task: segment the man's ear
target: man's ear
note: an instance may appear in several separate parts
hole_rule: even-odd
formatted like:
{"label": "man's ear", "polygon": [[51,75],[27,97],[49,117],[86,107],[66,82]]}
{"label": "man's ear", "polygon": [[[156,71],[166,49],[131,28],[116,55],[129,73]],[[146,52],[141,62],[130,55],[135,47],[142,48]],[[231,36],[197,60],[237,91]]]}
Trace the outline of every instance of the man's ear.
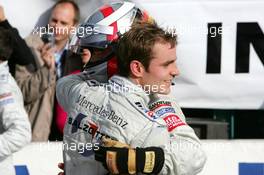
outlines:
{"label": "man's ear", "polygon": [[140,61],[136,60],[132,60],[130,63],[130,69],[131,75],[136,77],[138,78],[142,77],[144,72],[145,72],[145,69],[143,65]]}

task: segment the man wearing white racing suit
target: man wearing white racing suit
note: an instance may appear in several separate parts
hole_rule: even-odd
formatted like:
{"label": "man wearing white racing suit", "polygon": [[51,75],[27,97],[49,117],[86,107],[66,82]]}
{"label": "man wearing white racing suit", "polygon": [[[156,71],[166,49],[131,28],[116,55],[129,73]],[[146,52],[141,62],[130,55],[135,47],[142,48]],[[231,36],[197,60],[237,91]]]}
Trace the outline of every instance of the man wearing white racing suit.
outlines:
{"label": "man wearing white racing suit", "polygon": [[[117,49],[118,67],[120,76],[113,76],[106,85],[96,81],[96,77],[91,77],[85,72],[79,75],[73,75],[60,79],[57,85],[57,97],[59,102],[68,113],[67,123],[64,129],[64,154],[65,171],[66,175],[103,175],[109,172],[112,174],[152,174],[175,175],[189,175],[196,174],[201,171],[205,163],[206,157],[201,147],[199,140],[192,129],[185,122],[185,118],[179,107],[169,94],[172,80],[179,72],[176,66],[176,37],[167,33],[155,24],[143,22],[133,24],[130,30],[123,35],[118,43]],[[110,138],[129,145],[129,147],[118,147],[114,145],[107,145],[104,138]]]}
{"label": "man wearing white racing suit", "polygon": [[27,114],[24,108],[22,94],[14,79],[9,72],[7,61],[10,56],[12,52],[12,42],[11,35],[8,30],[0,27],[0,175],[15,175],[15,171],[12,160],[12,153],[17,151],[30,142],[31,138],[31,130],[30,125]]}

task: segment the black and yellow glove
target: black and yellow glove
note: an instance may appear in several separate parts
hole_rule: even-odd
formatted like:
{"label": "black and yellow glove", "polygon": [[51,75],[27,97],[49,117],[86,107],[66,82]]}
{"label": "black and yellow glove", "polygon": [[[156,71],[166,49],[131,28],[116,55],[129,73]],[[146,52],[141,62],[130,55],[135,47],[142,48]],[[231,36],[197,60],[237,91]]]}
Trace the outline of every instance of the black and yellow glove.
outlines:
{"label": "black and yellow glove", "polygon": [[136,148],[131,148],[127,145],[128,146],[122,146],[123,143],[113,141],[117,143],[108,144],[104,144],[104,146],[100,146],[99,150],[95,150],[95,160],[102,162],[103,166],[112,174],[135,174],[139,172],[146,174],[158,174],[161,170],[163,166],[164,162],[164,153],[162,149],[158,147]]}

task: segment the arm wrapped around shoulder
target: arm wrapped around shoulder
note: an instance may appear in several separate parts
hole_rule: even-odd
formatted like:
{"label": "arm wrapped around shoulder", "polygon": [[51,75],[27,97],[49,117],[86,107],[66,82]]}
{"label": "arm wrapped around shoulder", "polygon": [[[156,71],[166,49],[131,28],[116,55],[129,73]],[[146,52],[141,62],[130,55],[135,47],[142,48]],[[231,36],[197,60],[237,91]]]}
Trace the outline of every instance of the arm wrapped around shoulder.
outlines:
{"label": "arm wrapped around shoulder", "polygon": [[95,150],[95,159],[98,161],[102,162],[104,167],[112,174],[135,174],[139,172],[146,174],[158,174],[161,170],[163,166],[164,162],[164,153],[162,149],[158,147],[136,148],[135,149],[126,147],[121,148],[119,147],[108,147],[102,146],[97,150]]}

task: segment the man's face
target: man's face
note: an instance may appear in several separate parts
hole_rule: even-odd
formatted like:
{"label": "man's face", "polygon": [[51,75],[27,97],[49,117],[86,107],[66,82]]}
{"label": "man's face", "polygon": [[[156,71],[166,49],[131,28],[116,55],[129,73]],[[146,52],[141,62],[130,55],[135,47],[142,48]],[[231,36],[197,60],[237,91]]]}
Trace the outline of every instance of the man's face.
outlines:
{"label": "man's face", "polygon": [[154,46],[152,51],[153,53],[153,57],[150,62],[149,66],[148,71],[144,70],[142,79],[141,80],[141,84],[144,88],[144,90],[147,90],[153,93],[168,94],[170,91],[170,89],[173,77],[179,75],[179,71],[176,65],[176,47],[172,48],[171,49],[171,45],[168,43],[163,43],[157,42]]}
{"label": "man's face", "polygon": [[55,40],[56,42],[65,40],[69,40],[68,39],[70,35],[70,31],[73,29],[74,25],[74,19],[75,15],[73,6],[71,4],[67,3],[63,3],[56,6],[53,10],[49,20],[49,25],[54,28],[55,35],[54,33]]}

